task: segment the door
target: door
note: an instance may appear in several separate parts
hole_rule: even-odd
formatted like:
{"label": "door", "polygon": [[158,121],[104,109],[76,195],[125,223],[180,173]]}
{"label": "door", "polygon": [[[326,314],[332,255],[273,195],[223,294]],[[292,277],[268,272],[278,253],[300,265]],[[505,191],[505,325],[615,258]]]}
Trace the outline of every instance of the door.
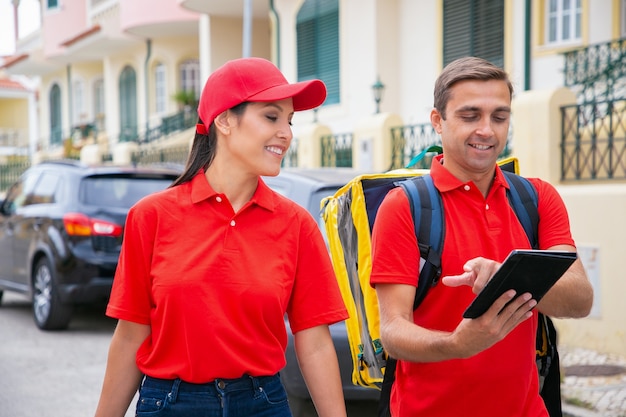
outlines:
{"label": "door", "polygon": [[61,94],[60,87],[55,83],[50,90],[49,98],[50,118],[50,145],[62,145],[62,117]]}
{"label": "door", "polygon": [[120,134],[119,138],[120,142],[135,141],[138,135],[137,130],[137,95],[136,74],[134,69],[130,66],[126,66],[121,73],[119,81],[120,113]]}
{"label": "door", "polygon": [[29,283],[27,279],[19,278],[17,271],[25,268],[26,256],[15,252],[16,242],[16,238],[22,238],[21,233],[24,222],[24,210],[32,201],[33,190],[38,177],[38,173],[28,172],[14,185],[12,186],[7,194],[7,198],[2,206],[2,211],[0,229],[0,281],[2,281],[2,285],[23,292],[28,291]]}

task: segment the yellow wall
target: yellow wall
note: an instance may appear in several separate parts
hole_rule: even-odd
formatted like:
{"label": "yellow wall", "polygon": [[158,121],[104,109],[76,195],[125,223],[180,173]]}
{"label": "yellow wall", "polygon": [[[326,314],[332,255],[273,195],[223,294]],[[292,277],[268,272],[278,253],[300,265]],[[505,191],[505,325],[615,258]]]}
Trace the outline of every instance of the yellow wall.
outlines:
{"label": "yellow wall", "polygon": [[[568,209],[573,236],[595,291],[594,306],[589,317],[577,320],[569,319],[555,321],[560,333],[560,344],[589,348],[611,353],[626,353],[626,303],[623,298],[626,293],[626,259],[624,255],[626,247],[626,181],[596,182],[583,183],[576,181],[560,183],[560,145],[561,135],[559,106],[575,103],[575,96],[565,88],[554,90],[521,92],[513,102],[514,126],[514,154],[520,158],[521,173],[526,176],[543,178],[556,186]],[[532,120],[532,123],[515,123],[516,120]]]}
{"label": "yellow wall", "polygon": [[0,127],[27,130],[28,128],[28,99],[10,98],[6,98],[1,100],[0,101]]}

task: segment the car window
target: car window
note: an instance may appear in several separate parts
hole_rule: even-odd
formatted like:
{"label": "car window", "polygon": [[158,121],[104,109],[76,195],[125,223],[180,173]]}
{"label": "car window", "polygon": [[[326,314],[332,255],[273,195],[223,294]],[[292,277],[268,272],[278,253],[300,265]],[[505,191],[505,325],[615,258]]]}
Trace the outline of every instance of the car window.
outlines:
{"label": "car window", "polygon": [[56,202],[55,196],[61,179],[58,174],[50,172],[46,172],[38,178],[39,179],[34,187],[32,194],[29,196],[30,204],[50,204]]}
{"label": "car window", "polygon": [[129,208],[143,197],[166,188],[173,182],[173,178],[167,177],[150,178],[134,176],[93,176],[91,177],[86,177],[81,183],[80,199],[83,204],[101,207],[110,207]]}
{"label": "car window", "polygon": [[31,204],[33,191],[40,173],[26,172],[8,191],[3,207],[3,212],[7,214],[13,214],[18,209],[27,205]]}

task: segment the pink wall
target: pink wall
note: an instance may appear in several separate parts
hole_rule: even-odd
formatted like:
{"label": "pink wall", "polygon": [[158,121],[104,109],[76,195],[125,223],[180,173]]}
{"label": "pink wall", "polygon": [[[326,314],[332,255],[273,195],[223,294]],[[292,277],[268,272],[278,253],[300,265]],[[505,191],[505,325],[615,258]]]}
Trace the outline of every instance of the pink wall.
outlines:
{"label": "pink wall", "polygon": [[133,0],[131,1],[120,1],[120,27],[122,31],[139,26],[178,21],[198,21],[198,14],[189,11],[182,8],[177,0],[161,0],[157,2],[153,0]]}
{"label": "pink wall", "polygon": [[63,52],[62,43],[85,31],[88,27],[86,20],[86,0],[61,0],[59,8],[47,10],[45,7],[46,2],[44,0],[44,7],[42,11],[42,30],[44,49],[44,57],[55,57]]}

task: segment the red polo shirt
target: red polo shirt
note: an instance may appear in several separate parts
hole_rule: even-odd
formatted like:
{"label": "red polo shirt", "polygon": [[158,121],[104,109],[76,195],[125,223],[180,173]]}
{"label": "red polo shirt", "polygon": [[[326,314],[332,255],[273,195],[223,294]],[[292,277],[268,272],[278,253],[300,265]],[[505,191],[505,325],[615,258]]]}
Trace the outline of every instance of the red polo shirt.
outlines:
{"label": "red polo shirt", "polygon": [[107,311],[110,317],[150,325],[152,332],[137,352],[137,365],[142,372],[153,377],[170,379],[177,378],[194,383],[204,383],[219,378],[236,378],[246,374],[254,376],[274,375],[284,367],[287,339],[284,318],[286,312],[293,332],[346,319],[347,313],[340,294],[326,247],[316,222],[305,209],[269,189],[261,179],[253,198],[236,214],[225,195],[216,193],[209,185],[203,172],[199,172],[191,181],[149,196],[138,202],[128,213],[122,250]]}
{"label": "red polo shirt", "polygon": [[[391,409],[394,417],[422,415],[429,416],[453,416],[468,415],[486,417],[535,417],[548,415],[539,393],[535,354],[535,339],[537,322],[536,318],[523,322],[503,340],[490,348],[470,358],[431,363],[399,362],[391,398]],[[494,183],[486,199],[472,182],[462,183],[447,171],[438,159],[432,164],[431,173],[435,185],[441,193],[445,218],[445,239],[442,254],[442,276],[461,274],[464,262],[479,256],[502,262],[513,248],[530,248],[529,241],[506,197],[507,183],[501,171],[497,168]],[[391,191],[379,208],[373,232],[373,260],[371,284],[394,283],[417,286],[419,255],[408,200],[400,188]],[[462,319],[462,314],[474,297],[470,287],[448,287],[440,283],[431,289],[414,316],[415,323],[427,329],[452,331]],[[544,249],[561,244],[574,245],[565,206],[554,187],[538,179],[530,179],[538,192],[539,230],[539,246]]]}

